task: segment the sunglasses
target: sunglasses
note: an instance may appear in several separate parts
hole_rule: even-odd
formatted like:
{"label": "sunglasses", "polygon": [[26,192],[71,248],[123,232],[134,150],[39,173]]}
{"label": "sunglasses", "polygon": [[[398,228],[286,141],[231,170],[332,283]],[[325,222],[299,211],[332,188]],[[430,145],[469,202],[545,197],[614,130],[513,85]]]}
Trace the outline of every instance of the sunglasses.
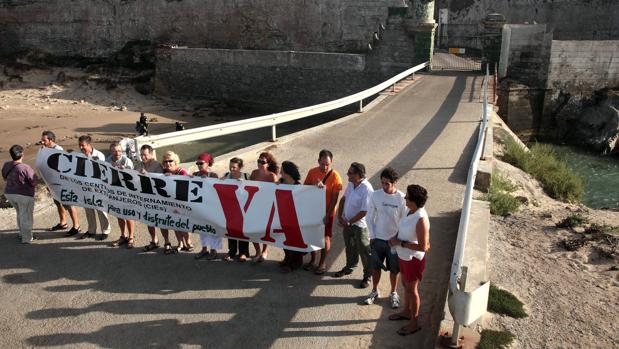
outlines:
{"label": "sunglasses", "polygon": [[257,162],[259,164],[266,164],[267,162],[266,160],[258,159]]}
{"label": "sunglasses", "polygon": [[199,161],[195,163],[197,164],[195,165],[201,166],[205,164],[207,162],[203,162]]}
{"label": "sunglasses", "polygon": [[358,174],[352,171],[348,171],[347,174],[347,175],[352,176],[350,175],[354,175]]}
{"label": "sunglasses", "polygon": [[172,163],[175,161],[173,160],[165,160],[161,162],[165,163]]}

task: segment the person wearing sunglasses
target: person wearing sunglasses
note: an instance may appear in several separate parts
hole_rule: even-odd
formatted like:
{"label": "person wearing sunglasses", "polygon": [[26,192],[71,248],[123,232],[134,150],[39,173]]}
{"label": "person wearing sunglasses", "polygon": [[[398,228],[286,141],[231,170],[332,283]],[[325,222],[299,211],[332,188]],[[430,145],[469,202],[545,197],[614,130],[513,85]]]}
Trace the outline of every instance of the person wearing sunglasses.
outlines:
{"label": "person wearing sunglasses", "polygon": [[[175,231],[175,234],[178,241],[178,245],[176,248],[172,249],[168,236],[169,234],[167,229],[160,229],[164,238],[164,254],[168,255],[174,253],[178,253],[182,250],[187,251],[193,251],[193,246],[191,243],[189,232]],[[190,175],[187,171],[179,166],[180,160],[178,155],[172,151],[167,151],[163,154],[162,163],[164,171],[164,175],[169,176],[173,175],[186,176]]]}
{"label": "person wearing sunglasses", "polygon": [[[203,259],[212,260],[217,257],[217,250],[222,248],[222,239],[223,238],[205,234],[200,234],[199,233],[202,247],[201,251],[195,256],[195,259]],[[196,164],[198,171],[194,172],[193,176],[204,178],[214,178],[218,179],[218,175],[209,169],[213,166],[214,161],[212,157],[208,152],[204,152],[197,157]],[[211,247],[210,252],[209,251],[209,246]]]}
{"label": "person wearing sunglasses", "polygon": [[[249,255],[249,242],[247,241],[232,239],[228,239],[228,254],[224,257],[224,261],[233,261],[238,251],[239,257],[239,262],[245,262]],[[237,157],[233,157],[229,162],[229,172],[227,172],[220,178],[223,180],[229,179],[240,180],[249,180],[250,176],[247,172],[241,172],[244,165],[243,159]]]}
{"label": "person wearing sunglasses", "polygon": [[361,288],[368,288],[371,275],[369,267],[370,265],[370,245],[369,236],[366,219],[370,198],[373,192],[373,188],[365,176],[365,166],[357,162],[352,162],[347,172],[348,183],[344,194],[338,205],[338,222],[343,228],[343,235],[345,244],[346,264],[342,269],[334,274],[334,277],[340,277],[351,274],[357,265],[360,257],[363,267],[363,278],[359,286]]}
{"label": "person wearing sunglasses", "polygon": [[[257,169],[253,170],[250,176],[250,180],[276,183],[279,170],[278,162],[272,154],[268,152],[262,152],[257,159]],[[254,242],[253,244],[256,251],[255,260],[257,262],[263,262],[266,258],[268,253],[267,250],[268,245],[263,244],[262,251],[259,243]]]}
{"label": "person wearing sunglasses", "polygon": [[402,282],[405,289],[405,305],[403,311],[389,315],[389,320],[409,320],[408,324],[400,328],[397,333],[404,336],[417,332],[421,329],[419,322],[420,298],[418,288],[424,272],[426,261],[426,254],[430,248],[430,224],[427,212],[424,207],[428,197],[427,190],[419,185],[408,185],[406,193],[406,205],[408,209],[407,215],[400,220],[397,237],[392,238],[389,242],[391,246],[396,248],[399,261]]}

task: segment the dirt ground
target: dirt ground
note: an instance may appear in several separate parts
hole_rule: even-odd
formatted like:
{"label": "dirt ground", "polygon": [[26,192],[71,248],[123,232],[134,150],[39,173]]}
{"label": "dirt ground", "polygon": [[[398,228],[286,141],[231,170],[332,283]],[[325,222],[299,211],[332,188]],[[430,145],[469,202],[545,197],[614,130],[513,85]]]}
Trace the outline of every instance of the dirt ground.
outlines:
{"label": "dirt ground", "polygon": [[[489,238],[490,254],[490,280],[496,285],[513,293],[525,304],[525,309],[529,316],[522,319],[490,314],[486,326],[493,329],[508,330],[517,337],[511,348],[619,348],[619,333],[616,328],[619,321],[619,266],[618,247],[619,235],[605,237],[596,241],[590,241],[576,251],[568,251],[561,245],[561,241],[582,237],[584,228],[569,229],[557,228],[555,224],[570,215],[579,214],[588,217],[591,223],[619,226],[619,212],[589,209],[585,207],[558,202],[546,196],[537,182],[527,174],[508,164],[495,160],[496,168],[520,188],[515,195],[527,198],[528,202],[520,212],[506,217],[492,216]],[[606,252],[614,251],[610,257]]]}
{"label": "dirt ground", "polygon": [[[8,149],[14,144],[20,144],[26,148],[25,161],[33,165],[42,131],[51,130],[57,135],[57,143],[67,149],[77,149],[77,140],[80,135],[88,134],[92,136],[96,148],[106,153],[110,142],[119,140],[124,137],[136,137],[135,123],[139,118],[140,112],[145,112],[150,121],[149,132],[155,134],[174,131],[176,122],[181,122],[187,129],[231,120],[239,116],[239,110],[233,110],[224,104],[212,101],[188,102],[177,102],[139,93],[129,84],[120,84],[113,88],[101,83],[100,76],[89,74],[79,68],[51,68],[47,69],[32,69],[20,74],[21,80],[0,75],[0,158],[9,159]],[[213,116],[229,113],[237,116],[226,117]],[[4,68],[0,64],[0,72]]]}

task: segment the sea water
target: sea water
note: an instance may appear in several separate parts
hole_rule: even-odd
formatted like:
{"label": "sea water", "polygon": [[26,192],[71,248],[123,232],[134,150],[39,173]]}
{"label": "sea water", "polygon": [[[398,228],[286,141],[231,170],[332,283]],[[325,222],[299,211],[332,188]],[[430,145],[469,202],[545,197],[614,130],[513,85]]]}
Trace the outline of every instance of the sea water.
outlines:
{"label": "sea water", "polygon": [[566,161],[569,167],[582,177],[585,187],[582,203],[591,208],[619,208],[619,156],[603,156],[573,147],[569,146],[553,145],[556,150],[558,155]]}

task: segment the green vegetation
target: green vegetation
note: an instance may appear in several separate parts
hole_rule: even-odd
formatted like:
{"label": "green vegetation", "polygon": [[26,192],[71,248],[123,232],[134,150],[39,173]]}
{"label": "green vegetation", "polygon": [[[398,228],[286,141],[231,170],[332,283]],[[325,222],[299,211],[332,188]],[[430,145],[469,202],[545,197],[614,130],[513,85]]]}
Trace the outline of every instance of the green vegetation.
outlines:
{"label": "green vegetation", "polygon": [[564,201],[571,202],[579,202],[583,196],[584,186],[582,179],[569,168],[563,160],[559,159],[553,148],[550,145],[535,143],[529,152],[513,139],[507,138],[505,141],[505,152],[503,160],[521,169],[530,174],[541,183],[546,193],[553,198]]}
{"label": "green vegetation", "polygon": [[528,316],[524,310],[522,302],[509,292],[498,288],[491,284],[490,287],[488,305],[488,311],[494,313],[506,315],[515,318],[523,318]]}
{"label": "green vegetation", "polygon": [[586,217],[579,214],[573,214],[558,222],[560,223],[556,223],[556,226],[560,228],[572,228],[580,226],[582,226],[587,223],[588,223],[589,219]]}
{"label": "green vegetation", "polygon": [[488,193],[484,195],[481,199],[490,202],[490,208],[491,214],[505,216],[506,216],[519,210],[520,203],[517,199],[509,194],[516,190],[516,186],[511,183],[507,178],[502,175],[495,169],[493,174],[490,188]]}
{"label": "green vegetation", "polygon": [[479,344],[477,345],[477,349],[503,349],[508,347],[515,337],[511,332],[507,331],[497,331],[485,329],[481,332],[481,336]]}

